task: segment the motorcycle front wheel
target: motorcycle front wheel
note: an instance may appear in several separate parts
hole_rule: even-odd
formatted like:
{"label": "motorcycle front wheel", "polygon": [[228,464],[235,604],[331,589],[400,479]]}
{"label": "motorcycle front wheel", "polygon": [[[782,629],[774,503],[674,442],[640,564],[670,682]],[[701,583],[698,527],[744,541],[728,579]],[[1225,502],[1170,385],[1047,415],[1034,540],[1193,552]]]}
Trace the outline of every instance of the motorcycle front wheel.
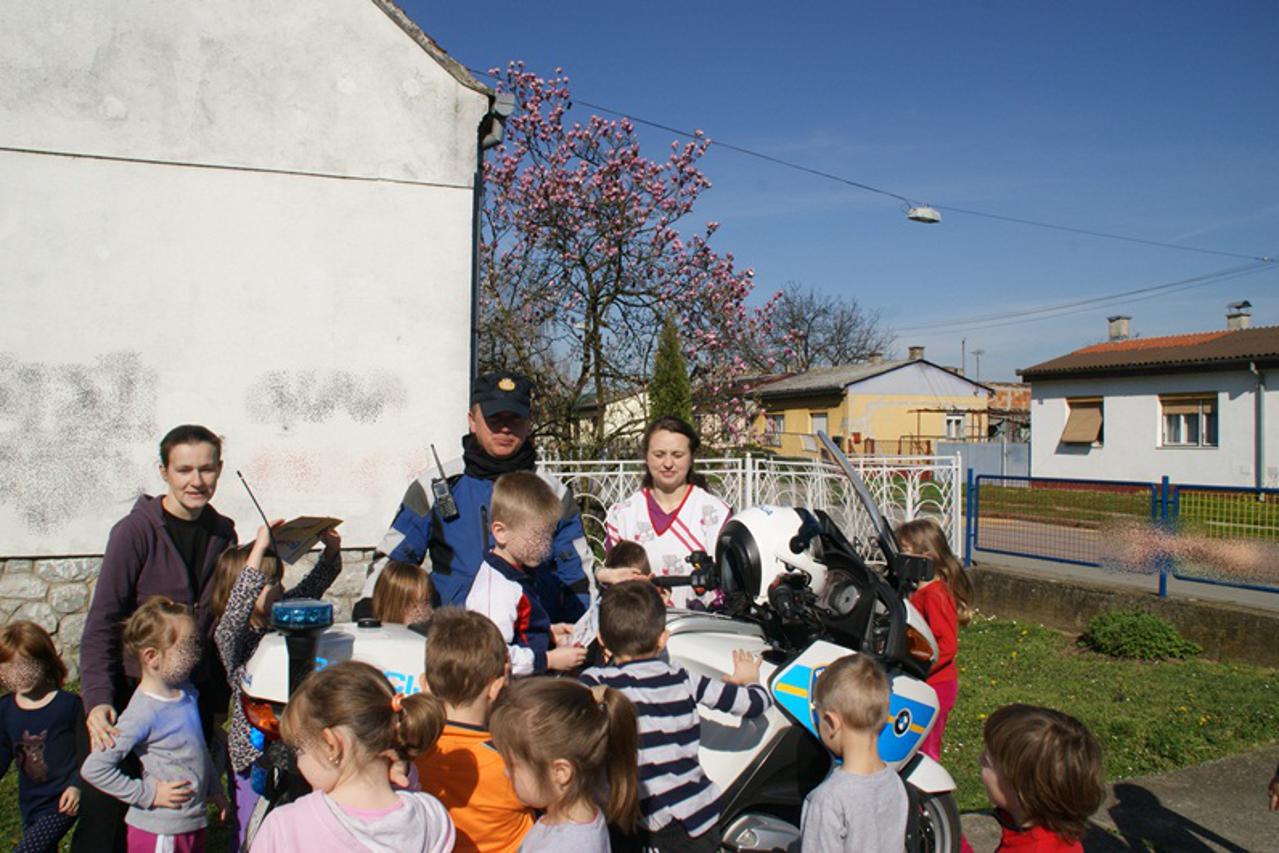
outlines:
{"label": "motorcycle front wheel", "polygon": [[931,794],[921,793],[919,804],[919,844],[916,849],[922,853],[958,853],[961,849],[962,828],[959,813],[953,794],[948,792],[943,794]]}

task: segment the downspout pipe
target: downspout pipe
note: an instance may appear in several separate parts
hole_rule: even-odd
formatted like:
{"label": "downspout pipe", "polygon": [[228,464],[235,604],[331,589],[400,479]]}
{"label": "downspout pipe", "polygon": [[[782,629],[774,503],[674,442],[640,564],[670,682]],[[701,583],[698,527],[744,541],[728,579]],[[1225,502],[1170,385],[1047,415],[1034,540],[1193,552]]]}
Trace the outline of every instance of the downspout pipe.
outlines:
{"label": "downspout pipe", "polygon": [[1256,362],[1250,362],[1249,369],[1256,379],[1256,388],[1254,394],[1255,409],[1254,446],[1255,487],[1259,489],[1266,487],[1265,462],[1265,429],[1264,406],[1266,389],[1264,372],[1258,368]]}

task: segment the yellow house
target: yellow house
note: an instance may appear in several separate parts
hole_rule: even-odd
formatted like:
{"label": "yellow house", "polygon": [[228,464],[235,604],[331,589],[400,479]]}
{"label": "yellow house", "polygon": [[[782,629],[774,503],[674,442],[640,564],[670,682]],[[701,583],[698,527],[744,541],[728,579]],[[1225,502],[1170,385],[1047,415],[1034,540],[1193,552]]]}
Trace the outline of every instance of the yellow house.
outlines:
{"label": "yellow house", "polygon": [[988,406],[993,392],[987,387],[923,359],[922,348],[911,347],[911,359],[892,361],[874,361],[858,364],[814,369],[755,388],[754,395],[762,408],[754,426],[758,442],[786,456],[818,456],[817,430],[825,431],[849,452],[888,455],[925,455],[935,453],[937,441],[983,440],[988,434]]}

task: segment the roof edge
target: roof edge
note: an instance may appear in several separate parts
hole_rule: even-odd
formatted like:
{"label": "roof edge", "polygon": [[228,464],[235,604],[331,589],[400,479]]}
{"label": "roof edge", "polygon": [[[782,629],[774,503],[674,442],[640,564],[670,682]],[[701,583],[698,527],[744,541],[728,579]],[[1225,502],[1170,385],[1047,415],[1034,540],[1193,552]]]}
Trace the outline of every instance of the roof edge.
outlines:
{"label": "roof edge", "polygon": [[[912,365],[923,364],[964,381],[992,395],[995,389],[939,365],[927,359],[911,359],[895,363],[885,364],[882,370],[876,371],[851,381],[800,389],[788,389],[769,392],[767,383],[752,390],[748,394],[761,398],[767,395],[774,399],[808,396],[819,396],[823,394],[845,394],[848,388],[861,382],[880,377]],[[804,374],[801,373],[776,381],[781,382]]]}
{"label": "roof edge", "polygon": [[384,13],[403,31],[462,85],[490,98],[494,97],[494,90],[475,79],[465,67],[445,51],[428,35],[392,0],[371,0],[372,3]]}
{"label": "roof edge", "polygon": [[1252,363],[1261,367],[1270,368],[1279,366],[1279,358],[1268,356],[1264,357],[1246,357],[1205,361],[1187,361],[1167,363],[1133,364],[1114,366],[1100,366],[1041,371],[1033,368],[1018,369],[1017,374],[1027,381],[1044,381],[1143,375],[1150,375],[1195,372],[1222,372],[1245,369]]}

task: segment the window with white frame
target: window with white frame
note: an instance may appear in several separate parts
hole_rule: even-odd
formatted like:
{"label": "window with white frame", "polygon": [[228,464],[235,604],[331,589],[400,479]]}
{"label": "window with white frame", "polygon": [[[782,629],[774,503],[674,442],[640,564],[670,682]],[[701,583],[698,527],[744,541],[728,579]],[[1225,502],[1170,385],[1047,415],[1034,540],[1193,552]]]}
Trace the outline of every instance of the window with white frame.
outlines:
{"label": "window with white frame", "polygon": [[820,431],[829,433],[828,424],[828,412],[810,412],[810,432],[815,434]]}
{"label": "window with white frame", "polygon": [[1167,447],[1215,447],[1218,443],[1216,395],[1202,395],[1188,396],[1160,396],[1161,418],[1161,445]]}
{"label": "window with white frame", "polygon": [[965,415],[961,413],[950,413],[945,415],[945,436],[949,439],[961,439],[964,437]]}
{"label": "window with white frame", "polygon": [[784,431],[784,414],[770,414],[765,414],[763,441],[764,446],[771,447],[780,447],[782,434]]}

